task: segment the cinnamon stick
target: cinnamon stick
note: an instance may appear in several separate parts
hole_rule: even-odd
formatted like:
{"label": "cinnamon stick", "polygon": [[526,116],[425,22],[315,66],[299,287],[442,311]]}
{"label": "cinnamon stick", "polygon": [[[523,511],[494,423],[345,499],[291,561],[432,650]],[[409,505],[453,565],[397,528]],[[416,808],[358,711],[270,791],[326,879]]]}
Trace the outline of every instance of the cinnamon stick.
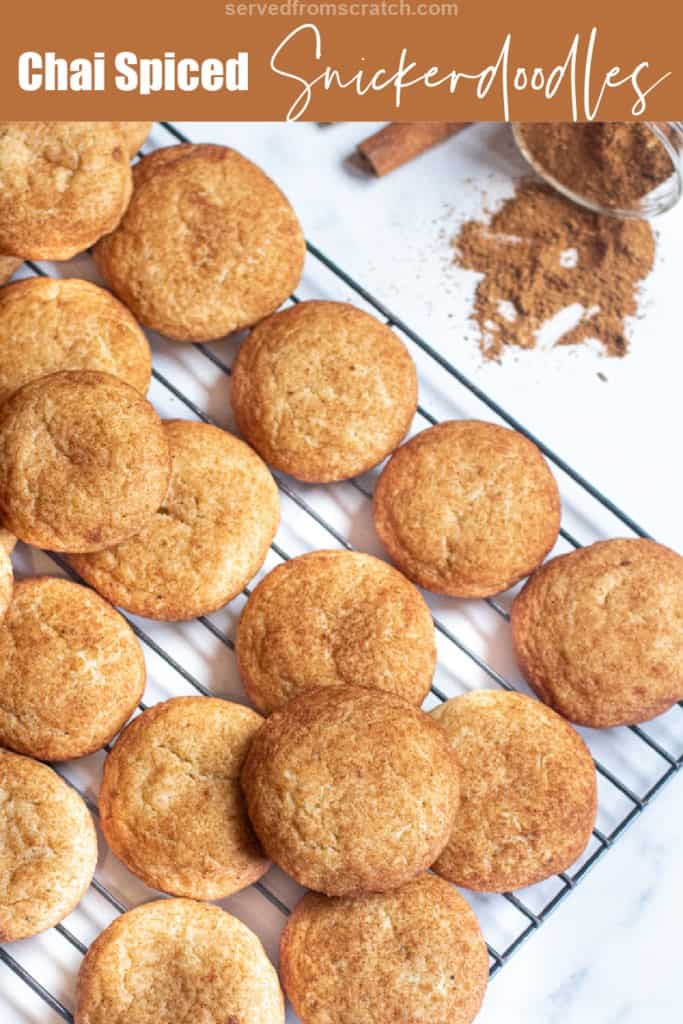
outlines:
{"label": "cinnamon stick", "polygon": [[439,143],[467,127],[469,123],[425,122],[413,123],[390,123],[358,145],[357,150],[367,168],[377,176],[384,176]]}

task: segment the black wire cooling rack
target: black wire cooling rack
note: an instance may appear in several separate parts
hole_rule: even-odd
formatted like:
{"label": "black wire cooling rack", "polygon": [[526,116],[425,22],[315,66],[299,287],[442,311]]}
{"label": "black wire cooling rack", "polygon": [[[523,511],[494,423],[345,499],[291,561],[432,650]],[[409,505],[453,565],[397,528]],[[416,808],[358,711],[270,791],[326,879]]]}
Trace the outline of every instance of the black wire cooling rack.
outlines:
{"label": "black wire cooling rack", "polygon": [[[663,718],[680,717],[670,729],[664,730],[665,740],[638,726],[613,731],[622,749],[621,766],[640,761],[645,750],[655,766],[639,791],[623,777],[629,773],[610,767],[601,759],[594,759],[601,784],[618,797],[619,813],[611,816],[609,829],[595,828],[589,850],[573,869],[557,876],[553,893],[540,898],[528,889],[523,895],[512,893],[484,897],[489,903],[489,921],[505,903],[514,915],[514,924],[508,926],[508,941],[503,945],[488,943],[491,976],[495,976],[527,938],[538,929],[680,769],[683,764],[683,740],[681,706],[676,706]],[[313,244],[307,243],[308,256],[332,274],[334,280],[373,310],[385,322],[442,369],[450,378],[486,407],[490,413],[534,442],[555,467],[635,536],[649,537],[644,529],[556,453],[535,436],[361,284]],[[467,661],[476,666],[489,682],[510,691],[519,688],[473,649],[452,629],[435,615],[434,624],[443,641],[454,646]],[[0,960],[63,1020],[73,1022],[72,1012],[41,981],[8,950],[0,946]],[[144,628],[129,620],[139,640],[197,692],[210,697],[212,691]],[[305,516],[310,517],[335,543],[348,550],[353,547],[347,538],[279,474],[275,476],[279,488]],[[154,367],[153,380],[195,416],[208,424],[215,421],[163,372]],[[118,915],[130,909],[96,876],[91,886]],[[281,898],[261,881],[253,886],[285,919],[291,910]],[[230,375],[230,366],[207,345],[197,343],[192,348],[222,373]],[[233,639],[210,618],[203,616],[197,621],[220,643],[233,651]],[[87,946],[62,923],[54,930],[82,956],[87,950]],[[170,122],[159,123],[176,142],[191,141]],[[509,613],[499,600],[488,599],[486,603],[502,620],[509,620]],[[417,414],[425,424],[433,425],[438,419],[420,403]],[[356,479],[350,484],[367,499],[373,497],[367,483]],[[73,578],[77,578],[63,558],[49,555],[56,566]],[[561,536],[571,548],[582,546],[563,525]],[[271,549],[280,561],[291,557],[275,542]],[[435,684],[431,694],[436,701],[447,700],[447,694]],[[97,802],[81,792],[94,817],[98,816]],[[47,277],[45,270],[36,263],[27,264],[33,273]],[[626,734],[632,741],[624,751]],[[291,301],[296,304],[301,299],[293,294]],[[59,774],[73,785],[59,768]]]}

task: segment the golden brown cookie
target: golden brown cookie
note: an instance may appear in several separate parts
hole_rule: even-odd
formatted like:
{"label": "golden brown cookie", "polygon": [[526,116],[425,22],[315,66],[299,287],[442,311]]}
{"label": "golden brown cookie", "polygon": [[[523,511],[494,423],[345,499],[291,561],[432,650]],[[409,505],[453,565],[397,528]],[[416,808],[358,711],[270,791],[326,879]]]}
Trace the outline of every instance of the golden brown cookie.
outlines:
{"label": "golden brown cookie", "polygon": [[391,692],[418,706],[429,691],[435,667],[436,649],[432,615],[418,590],[397,571],[379,559],[358,552],[315,551],[293,559],[270,572],[251,594],[242,614],[235,639],[238,665],[248,696],[257,709],[267,716],[305,688],[347,683]]}
{"label": "golden brown cookie", "polygon": [[153,123],[152,121],[137,121],[131,122],[125,121],[115,122],[115,123],[122,135],[125,143],[128,154],[132,158],[136,155],[146,140],[151,130]]}
{"label": "golden brown cookie", "polygon": [[111,602],[137,615],[171,621],[191,619],[218,609],[234,598],[261,567],[279,522],[279,500],[276,486],[266,466],[249,447],[229,433],[204,423],[176,420],[163,424],[172,455],[171,482],[166,500],[149,522],[132,540],[93,555],[72,556],[71,562],[77,572]]}
{"label": "golden brown cookie", "polygon": [[162,149],[142,158],[134,169],[134,191],[128,210],[117,230],[98,244],[93,252],[98,266],[110,286],[143,324],[178,341],[200,341],[218,338],[237,329],[249,326],[273,312],[297,285],[302,271],[305,250],[301,227],[289,203],[274,183],[255,165],[233,150],[223,146],[185,144]]}
{"label": "golden brown cookie", "polygon": [[105,122],[36,122],[0,121],[0,253],[22,259],[66,260],[86,249],[117,225],[123,214],[131,194],[132,182],[127,152],[116,124]]}
{"label": "golden brown cookie", "polygon": [[121,379],[143,393],[147,390],[151,375],[151,352],[144,333],[126,308],[108,292],[83,279],[53,279],[33,277],[12,284],[0,290],[0,402],[25,383],[60,370],[92,370],[108,373]]}
{"label": "golden brown cookie", "polygon": [[557,484],[539,450],[520,433],[483,421],[447,421],[423,431],[396,451],[381,474],[374,496],[374,519],[378,534],[393,561],[409,578],[429,590],[458,597],[486,597],[507,589],[535,568],[555,544],[560,524],[560,502]]}
{"label": "golden brown cookie", "polygon": [[0,255],[0,285],[6,284],[22,264],[23,261],[10,257]]}
{"label": "golden brown cookie", "polygon": [[102,828],[110,847],[119,859],[149,886],[174,895],[209,900],[224,898],[258,880],[270,866],[254,835],[246,815],[239,777],[250,742],[264,720],[253,710],[225,700],[200,696],[175,698],[156,705],[133,720],[122,733],[106,759],[99,799]]}
{"label": "golden brown cookie", "polygon": [[94,551],[114,545],[140,531],[166,497],[170,475],[170,454],[163,426],[151,404],[129,385],[107,374],[91,371],[63,371],[26,383],[0,406],[0,519],[18,538],[37,547],[68,552]]}
{"label": "golden brown cookie", "polygon": [[306,482],[329,482],[347,479],[363,473],[383,460],[404,439],[417,407],[417,379],[415,366],[403,343],[389,327],[348,303],[308,301],[282,311],[258,324],[241,347],[232,372],[231,397],[238,428],[266,461],[278,469]]}
{"label": "golden brown cookie", "polygon": [[17,538],[3,527],[0,527],[0,548],[6,552],[9,556],[14,549],[17,542]]}
{"label": "golden brown cookie", "polygon": [[464,898],[445,882],[431,874],[424,874],[393,892],[336,899],[309,892],[297,905],[281,936],[280,967],[283,986],[301,1024],[415,1024],[471,1024],[480,1009],[488,981],[488,954],[477,919]]}
{"label": "golden brown cookie", "polygon": [[650,720],[683,698],[683,557],[652,540],[620,539],[600,542],[550,561],[533,575],[512,605],[513,644],[523,674],[541,699],[573,722],[598,729]]}
{"label": "golden brown cookie", "polygon": [[92,819],[81,797],[50,768],[29,758],[0,749],[0,793],[2,797],[2,812],[0,816],[0,942],[9,942],[32,936],[59,923],[77,906],[92,880],[97,860],[97,839]]}
{"label": "golden brown cookie", "polygon": [[538,701],[522,694],[501,691],[481,690],[451,699],[431,712],[446,731],[458,758],[461,804],[450,841],[433,867],[436,872],[457,885],[484,892],[504,892],[529,886],[567,869],[580,855],[590,839],[597,808],[595,768],[589,750],[579,735],[566,721]]}
{"label": "golden brown cookie", "polygon": [[220,908],[183,898],[149,902],[118,917],[90,946],[78,975],[75,1024],[191,1024],[284,1024],[284,1001],[276,972],[258,939],[244,924]]}
{"label": "golden brown cookie", "polygon": [[440,854],[450,835],[458,803],[457,762],[444,731],[424,713],[391,694],[354,686],[330,686],[307,691],[270,716],[254,738],[241,775],[251,822],[268,856],[302,885],[330,895],[350,895],[396,888],[429,867]]}
{"label": "golden brown cookie", "polygon": [[17,581],[9,609],[0,627],[0,745],[38,759],[56,761],[83,756],[103,747],[122,728],[143,695],[146,677],[145,662],[141,647],[130,626],[112,607],[91,590],[69,581],[48,576]]}
{"label": "golden brown cookie", "polygon": [[4,618],[10,605],[13,589],[13,570],[8,549],[9,543],[4,539],[11,536],[3,530],[0,539],[0,625]]}

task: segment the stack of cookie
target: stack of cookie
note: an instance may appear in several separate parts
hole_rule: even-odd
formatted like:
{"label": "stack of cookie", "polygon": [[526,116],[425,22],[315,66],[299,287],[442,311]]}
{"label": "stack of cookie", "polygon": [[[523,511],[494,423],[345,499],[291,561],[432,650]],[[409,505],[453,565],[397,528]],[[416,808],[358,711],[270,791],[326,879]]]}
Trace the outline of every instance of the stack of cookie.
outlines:
{"label": "stack of cookie", "polygon": [[[111,292],[80,280],[25,280],[0,289],[0,746],[0,940],[31,936],[63,919],[81,898],[96,868],[95,832],[82,799],[43,763],[86,756],[115,740],[105,761],[99,800],[102,830],[112,851],[143,883],[174,898],[124,913],[90,948],[79,976],[76,1024],[214,1019],[242,1024],[282,1024],[285,1008],[279,981],[256,936],[229,914],[204,902],[227,897],[260,879],[273,862],[310,891],[295,908],[281,940],[281,981],[303,1024],[468,1024],[477,1015],[486,987],[489,960],[477,920],[452,884],[487,893],[529,886],[569,867],[588,843],[596,813],[595,769],[586,745],[569,722],[601,728],[650,718],[683,697],[683,559],[651,541],[607,541],[541,565],[559,537],[560,503],[556,482],[537,447],[519,433],[477,420],[441,423],[404,442],[417,408],[417,373],[406,347],[389,327],[346,303],[308,301],[277,312],[301,277],[305,251],[301,227],[287,199],[262,171],[231,149],[208,145],[174,145],[128,165],[150,127],[145,123],[0,123],[0,275],[10,275],[22,259],[65,259],[89,246]],[[250,593],[234,640],[239,671],[254,709],[208,697],[176,698],[147,709],[126,726],[145,690],[145,662],[134,632],[115,608],[169,622],[204,616],[234,599],[260,569],[279,524],[279,500],[268,466],[308,483],[329,484],[368,472],[389,457],[374,491],[375,528],[393,564],[352,551],[316,551],[283,563]],[[529,577],[512,610],[512,638],[523,671],[540,701],[518,693],[480,691],[450,700],[428,715],[419,708],[432,686],[436,657],[434,622],[420,588],[456,598],[490,597]],[[207,341],[250,327],[232,368],[232,406],[243,441],[206,423],[161,420],[146,398],[152,358],[141,324],[179,342]],[[14,580],[9,555],[15,539],[64,554],[82,584],[49,578]]]}

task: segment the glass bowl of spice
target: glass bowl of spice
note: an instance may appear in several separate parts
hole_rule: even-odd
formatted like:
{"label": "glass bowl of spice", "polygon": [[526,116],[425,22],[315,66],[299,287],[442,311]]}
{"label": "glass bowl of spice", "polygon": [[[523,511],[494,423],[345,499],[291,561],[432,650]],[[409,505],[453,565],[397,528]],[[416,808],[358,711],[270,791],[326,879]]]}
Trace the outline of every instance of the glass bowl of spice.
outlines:
{"label": "glass bowl of spice", "polygon": [[514,138],[523,157],[542,178],[565,196],[596,213],[634,219],[651,218],[672,209],[683,195],[683,122],[592,123],[517,123],[513,125]]}

